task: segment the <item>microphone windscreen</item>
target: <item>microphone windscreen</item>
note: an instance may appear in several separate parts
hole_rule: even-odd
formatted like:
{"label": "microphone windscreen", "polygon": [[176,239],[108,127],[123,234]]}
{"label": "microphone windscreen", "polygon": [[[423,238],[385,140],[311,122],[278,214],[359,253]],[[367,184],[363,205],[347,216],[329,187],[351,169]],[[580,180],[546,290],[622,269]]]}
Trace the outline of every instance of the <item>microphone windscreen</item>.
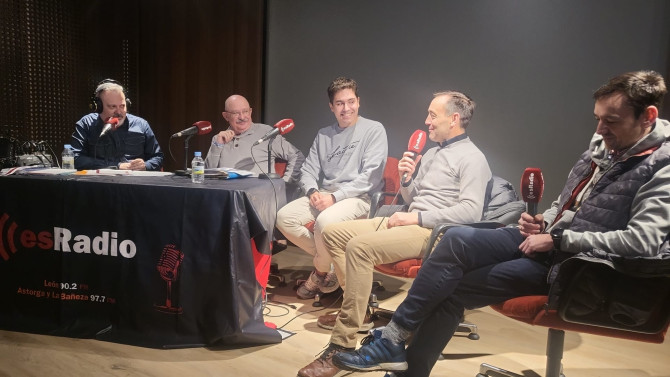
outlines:
{"label": "microphone windscreen", "polygon": [[115,117],[110,117],[107,121],[106,123],[111,125],[114,126],[118,125],[119,119]]}
{"label": "microphone windscreen", "polygon": [[295,125],[292,119],[282,119],[273,126],[278,129],[279,129],[279,134],[283,135],[289,132],[293,129]]}
{"label": "microphone windscreen", "polygon": [[416,130],[412,135],[408,142],[408,146],[407,150],[416,154],[420,154],[424,147],[426,142],[426,132],[422,130]]}
{"label": "microphone windscreen", "polygon": [[541,169],[537,168],[526,168],[521,179],[521,193],[523,201],[527,203],[539,203],[543,194],[544,182]]}
{"label": "microphone windscreen", "polygon": [[207,121],[198,121],[193,124],[193,126],[197,126],[198,130],[197,134],[200,135],[206,134],[212,131],[212,127],[211,122]]}

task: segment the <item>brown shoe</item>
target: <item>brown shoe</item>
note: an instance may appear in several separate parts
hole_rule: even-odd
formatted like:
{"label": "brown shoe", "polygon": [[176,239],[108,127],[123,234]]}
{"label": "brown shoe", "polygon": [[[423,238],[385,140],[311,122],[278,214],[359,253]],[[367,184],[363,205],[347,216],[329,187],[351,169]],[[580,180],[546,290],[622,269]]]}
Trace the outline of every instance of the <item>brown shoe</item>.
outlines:
{"label": "brown shoe", "polygon": [[347,348],[331,343],[329,345],[316,360],[299,370],[298,377],[330,377],[343,376],[352,372],[341,370],[332,363],[332,358],[336,353],[344,351],[353,351],[355,348]]}
{"label": "brown shoe", "polygon": [[[336,321],[339,312],[333,314],[329,314],[323,315],[318,317],[317,324],[320,327],[328,330],[332,330],[334,328]],[[363,323],[359,328],[358,332],[365,333],[374,328],[374,323],[371,319],[370,315],[367,310],[364,319]]]}

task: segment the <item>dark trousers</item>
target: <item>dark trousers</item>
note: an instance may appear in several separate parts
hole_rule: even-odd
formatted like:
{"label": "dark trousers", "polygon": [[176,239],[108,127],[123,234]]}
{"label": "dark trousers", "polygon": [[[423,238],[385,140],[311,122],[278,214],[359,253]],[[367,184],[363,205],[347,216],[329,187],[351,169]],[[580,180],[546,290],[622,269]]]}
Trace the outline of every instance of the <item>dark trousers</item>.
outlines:
{"label": "dark trousers", "polygon": [[401,326],[415,333],[407,349],[408,370],[402,376],[429,376],[431,370],[442,351],[453,335],[459,324],[465,309],[477,308],[501,302],[511,298],[528,295],[546,294],[549,290],[546,280],[548,264],[524,257],[518,248],[523,239],[517,228],[481,229],[458,227],[448,230],[429,257],[423,264],[405,299],[397,309],[392,320]]}

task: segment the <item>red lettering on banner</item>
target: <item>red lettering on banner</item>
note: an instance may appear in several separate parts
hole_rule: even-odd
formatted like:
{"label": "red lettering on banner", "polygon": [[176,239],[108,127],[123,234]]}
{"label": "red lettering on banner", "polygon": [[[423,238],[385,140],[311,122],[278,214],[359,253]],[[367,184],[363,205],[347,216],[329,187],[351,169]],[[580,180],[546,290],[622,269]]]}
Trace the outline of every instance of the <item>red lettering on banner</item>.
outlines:
{"label": "red lettering on banner", "polygon": [[38,233],[38,241],[39,239],[38,247],[42,249],[47,250],[52,249],[54,244],[53,242],[51,233],[50,233],[46,231],[41,231],[43,232]]}
{"label": "red lettering on banner", "polygon": [[[4,246],[4,226],[9,218],[8,214],[4,213],[0,219],[0,256],[5,260],[9,260],[9,255],[6,250]],[[13,232],[15,229],[15,223],[13,223],[8,230],[7,234],[7,238],[11,252],[14,253],[16,252],[16,248],[13,244]]]}
{"label": "red lettering on banner", "polygon": [[21,234],[20,239],[21,245],[26,248],[30,248],[35,247],[36,243],[36,237],[35,233],[30,230],[24,230]]}

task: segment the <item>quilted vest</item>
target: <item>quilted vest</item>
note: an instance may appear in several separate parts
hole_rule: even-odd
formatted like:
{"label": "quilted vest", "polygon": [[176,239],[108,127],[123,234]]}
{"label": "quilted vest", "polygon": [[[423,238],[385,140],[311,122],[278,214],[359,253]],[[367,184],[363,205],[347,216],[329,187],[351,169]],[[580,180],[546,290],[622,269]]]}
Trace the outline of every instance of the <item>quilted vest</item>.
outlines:
{"label": "quilted vest", "polygon": [[[625,229],[630,219],[632,202],[641,186],[650,180],[656,172],[667,165],[670,161],[670,143],[666,142],[650,154],[632,156],[625,160],[615,163],[600,179],[595,185],[591,193],[582,203],[568,229],[577,232],[589,231],[594,232],[604,232]],[[592,168],[591,151],[586,151],[580,158],[573,168],[563,189],[558,209],[562,208],[570,198],[574,189],[585,179],[590,175]],[[559,257],[557,262],[563,259]]]}

